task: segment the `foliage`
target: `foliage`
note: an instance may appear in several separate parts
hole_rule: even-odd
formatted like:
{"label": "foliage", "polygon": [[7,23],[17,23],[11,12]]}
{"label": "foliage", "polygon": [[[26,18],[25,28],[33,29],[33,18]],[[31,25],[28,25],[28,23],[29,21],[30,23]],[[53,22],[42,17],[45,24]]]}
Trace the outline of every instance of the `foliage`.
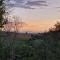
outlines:
{"label": "foliage", "polygon": [[[13,48],[14,52],[14,58],[13,56],[14,60],[60,60],[60,31],[59,30],[57,31],[51,31],[53,32],[50,31],[46,33],[37,34],[33,34],[31,39],[28,40],[24,39],[26,40],[20,39],[15,38],[13,45],[11,40],[12,40],[11,36],[9,40],[9,37],[5,36],[6,37],[0,37],[1,41],[0,39],[0,59],[3,60],[9,60],[11,58],[11,54],[10,54],[12,51],[12,45],[14,49]],[[5,34],[3,31],[2,36],[3,34],[4,33]]]}
{"label": "foliage", "polygon": [[60,31],[60,22],[58,22],[53,26],[55,27],[48,30],[52,32],[55,31]]}
{"label": "foliage", "polygon": [[5,9],[4,0],[0,0],[0,27],[3,27],[4,23],[3,25],[4,18],[3,16],[5,13]]}

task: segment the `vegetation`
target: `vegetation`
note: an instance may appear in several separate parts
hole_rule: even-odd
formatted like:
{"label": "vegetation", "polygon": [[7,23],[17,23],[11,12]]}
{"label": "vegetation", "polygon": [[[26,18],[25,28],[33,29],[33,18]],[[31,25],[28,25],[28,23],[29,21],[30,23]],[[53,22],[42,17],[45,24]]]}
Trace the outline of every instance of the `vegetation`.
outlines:
{"label": "vegetation", "polygon": [[[59,30],[56,31],[56,29],[57,25],[56,23],[54,28],[55,30],[52,30],[51,32],[51,30],[48,32],[36,34],[31,35],[31,38],[27,39],[23,40],[25,39],[20,39],[14,38],[15,39],[16,40],[12,41],[13,38],[12,37],[9,36],[8,38],[6,33],[5,35],[5,32],[0,32],[2,35],[0,35],[0,40],[1,38],[0,43],[0,60],[8,60],[13,58],[13,60],[60,60],[60,30],[58,28],[60,28],[60,27],[57,28]],[[12,48],[14,48],[13,51],[14,49],[14,54],[12,57],[11,51],[12,53]],[[13,45],[12,43],[13,41]]]}
{"label": "vegetation", "polygon": [[0,28],[2,28],[4,24],[4,19],[3,15],[5,14],[5,7],[4,0],[0,0]]}
{"label": "vegetation", "polygon": [[[57,24],[53,25],[56,26],[48,31],[50,32],[41,33],[37,34],[31,34],[31,38],[27,39],[24,39],[16,38],[16,35],[17,35],[15,31],[14,33],[15,35],[14,36],[10,36],[13,34],[9,32],[8,31],[6,35],[6,32],[0,31],[0,60],[60,60],[60,24],[58,21]],[[4,20],[3,16],[5,13],[5,11],[4,0],[0,0],[0,28],[4,27],[2,26],[8,21]]]}

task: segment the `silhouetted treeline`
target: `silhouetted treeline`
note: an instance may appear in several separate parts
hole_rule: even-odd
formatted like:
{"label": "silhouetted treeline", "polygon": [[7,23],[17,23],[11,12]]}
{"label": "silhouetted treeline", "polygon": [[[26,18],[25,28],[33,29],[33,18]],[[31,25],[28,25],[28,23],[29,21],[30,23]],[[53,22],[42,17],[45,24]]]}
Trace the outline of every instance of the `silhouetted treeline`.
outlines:
{"label": "silhouetted treeline", "polygon": [[[25,40],[14,38],[15,39],[12,44],[12,40],[13,40],[11,36],[10,38],[12,39],[8,39],[9,37],[4,37],[5,35],[4,36],[5,33],[4,32],[0,32],[2,35],[0,35],[0,60],[12,60],[10,59],[17,60],[60,60],[60,24],[57,23],[57,25],[56,23],[54,28],[49,30],[49,32],[35,34],[31,34],[31,38],[26,40],[27,39],[23,39]],[[11,54],[12,50],[13,47],[14,54]]]}

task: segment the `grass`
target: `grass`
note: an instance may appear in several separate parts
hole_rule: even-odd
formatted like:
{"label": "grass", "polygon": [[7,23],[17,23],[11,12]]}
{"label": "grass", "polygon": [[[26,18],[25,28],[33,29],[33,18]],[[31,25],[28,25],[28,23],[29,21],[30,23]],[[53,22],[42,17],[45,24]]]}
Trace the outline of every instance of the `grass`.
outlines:
{"label": "grass", "polygon": [[[28,34],[25,34],[25,33],[23,34],[22,32],[21,34],[17,34],[17,33],[16,34],[14,32],[8,32],[8,33],[7,32],[0,32],[0,40],[3,44],[6,47],[9,46],[13,44],[14,46],[23,46],[27,44],[28,40],[31,38],[31,35]],[[16,35],[16,36],[15,35]],[[15,36],[15,37],[14,36]]]}

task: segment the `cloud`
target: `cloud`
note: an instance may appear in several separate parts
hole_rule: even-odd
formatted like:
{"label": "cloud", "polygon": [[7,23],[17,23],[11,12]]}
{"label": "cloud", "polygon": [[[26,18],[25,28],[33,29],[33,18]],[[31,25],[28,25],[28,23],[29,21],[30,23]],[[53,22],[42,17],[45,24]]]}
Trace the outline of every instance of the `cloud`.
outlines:
{"label": "cloud", "polygon": [[31,7],[26,5],[21,5],[17,4],[13,5],[15,4],[8,4],[9,7],[18,7],[26,9],[35,9]]}
{"label": "cloud", "polygon": [[25,5],[19,7],[22,7],[20,8],[31,9],[36,9],[29,6],[23,6]]}
{"label": "cloud", "polygon": [[15,0],[17,4],[18,3],[24,3],[24,0]]}
{"label": "cloud", "polygon": [[60,9],[60,7],[55,7],[58,8]]}
{"label": "cloud", "polygon": [[33,6],[47,6],[46,2],[47,3],[48,2],[44,1],[27,1],[26,5]]}
{"label": "cloud", "polygon": [[38,0],[34,1],[36,0],[31,1],[33,0],[8,0],[6,4],[7,6],[12,7],[18,7],[26,9],[34,9],[36,8],[32,6],[36,6],[38,7],[43,6],[47,6],[47,2],[45,1],[40,0],[42,1],[39,0],[37,1]]}

